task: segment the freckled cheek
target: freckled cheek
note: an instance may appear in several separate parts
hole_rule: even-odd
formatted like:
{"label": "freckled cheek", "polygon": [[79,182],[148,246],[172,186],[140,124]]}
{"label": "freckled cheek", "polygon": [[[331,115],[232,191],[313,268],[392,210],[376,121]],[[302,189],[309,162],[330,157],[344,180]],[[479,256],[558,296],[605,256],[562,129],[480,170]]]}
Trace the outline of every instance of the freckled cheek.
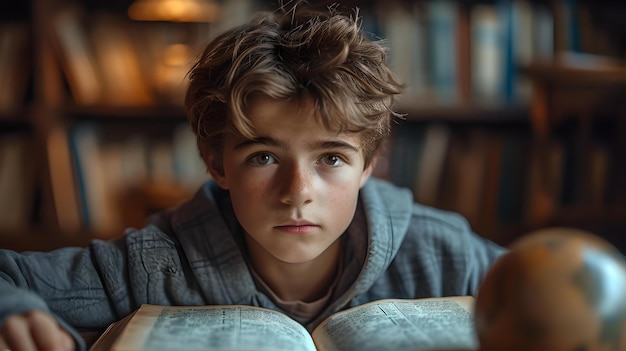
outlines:
{"label": "freckled cheek", "polygon": [[255,197],[257,193],[261,191],[262,187],[260,183],[256,181],[252,181],[245,179],[243,179],[238,182],[237,186],[244,194],[247,193]]}
{"label": "freckled cheek", "polygon": [[358,191],[353,185],[349,184],[344,184],[343,186],[337,187],[331,191],[327,192],[327,197],[330,208],[331,207],[338,212],[351,213],[356,206],[358,195]]}
{"label": "freckled cheek", "polygon": [[239,221],[246,230],[257,227],[268,217],[266,212],[269,208],[267,203],[268,199],[264,186],[258,182],[241,179],[241,182],[231,190],[231,197],[234,209]]}
{"label": "freckled cheek", "polygon": [[261,200],[267,197],[267,191],[270,186],[269,181],[261,175],[246,175],[235,179],[236,188],[239,194],[243,201],[247,201],[251,202]]}

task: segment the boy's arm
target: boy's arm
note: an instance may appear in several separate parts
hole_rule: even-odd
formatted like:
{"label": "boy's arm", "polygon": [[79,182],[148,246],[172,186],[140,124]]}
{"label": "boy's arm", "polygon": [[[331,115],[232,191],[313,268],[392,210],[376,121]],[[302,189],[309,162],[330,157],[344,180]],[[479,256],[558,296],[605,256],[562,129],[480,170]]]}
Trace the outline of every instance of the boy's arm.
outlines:
{"label": "boy's arm", "polygon": [[49,252],[34,252],[18,253],[7,250],[0,250],[0,326],[5,326],[5,320],[11,316],[25,316],[34,311],[41,311],[53,317],[59,325],[74,337],[79,348],[84,348],[84,344],[78,333],[70,325],[81,327],[104,327],[118,318],[107,295],[105,285],[101,279],[90,248],[65,248]]}
{"label": "boy's arm", "polygon": [[469,277],[469,294],[476,295],[483,278],[491,267],[500,256],[507,252],[506,248],[496,244],[490,240],[483,237],[475,233],[468,227],[469,235],[463,245],[467,251],[471,252],[467,263],[468,267],[473,267],[472,273]]}

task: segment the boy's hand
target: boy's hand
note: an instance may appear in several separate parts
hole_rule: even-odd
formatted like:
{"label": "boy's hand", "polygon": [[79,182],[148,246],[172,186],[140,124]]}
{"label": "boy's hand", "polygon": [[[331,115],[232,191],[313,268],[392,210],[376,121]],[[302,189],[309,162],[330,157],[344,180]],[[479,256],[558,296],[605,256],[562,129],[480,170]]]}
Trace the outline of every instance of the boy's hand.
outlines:
{"label": "boy's hand", "polygon": [[28,351],[41,350],[52,351],[61,350],[65,351],[70,350],[74,350],[75,346],[73,338],[63,329],[59,325],[53,317],[46,313],[41,311],[32,311],[27,313],[8,317],[0,328],[0,335],[4,340],[11,351]]}

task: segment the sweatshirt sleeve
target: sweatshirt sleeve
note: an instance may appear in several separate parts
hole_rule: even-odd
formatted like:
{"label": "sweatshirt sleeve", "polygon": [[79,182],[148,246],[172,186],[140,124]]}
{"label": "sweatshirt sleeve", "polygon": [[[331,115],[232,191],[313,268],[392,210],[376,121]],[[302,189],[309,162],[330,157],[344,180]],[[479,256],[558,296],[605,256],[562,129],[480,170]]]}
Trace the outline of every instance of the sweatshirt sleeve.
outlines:
{"label": "sweatshirt sleeve", "polygon": [[389,286],[393,291],[393,295],[408,298],[416,298],[437,296],[476,295],[483,278],[491,266],[506,249],[475,233],[464,218],[458,214],[427,207],[416,205],[410,226],[399,250],[385,276],[376,285],[389,296]]}
{"label": "sweatshirt sleeve", "polygon": [[[73,335],[80,349],[84,349],[85,345],[74,327],[101,328],[121,318],[120,311],[115,310],[108,293],[110,282],[104,282],[101,278],[100,271],[93,254],[94,244],[84,248],[64,248],[48,252],[29,252],[19,253],[8,250],[0,250],[0,326],[9,315],[25,313],[34,310],[40,310],[50,313],[66,329]],[[117,252],[117,257],[113,256],[109,259],[117,262],[119,283],[123,284],[124,249],[123,238],[116,242],[107,243],[110,252]]]}
{"label": "sweatshirt sleeve", "polygon": [[440,225],[429,227],[433,232],[429,244],[436,248],[433,254],[435,265],[439,268],[441,273],[440,277],[444,295],[459,294],[476,295],[483,278],[493,264],[506,250],[488,239],[474,232],[465,218],[455,213],[443,212],[442,216],[446,216],[446,221],[437,223]]}

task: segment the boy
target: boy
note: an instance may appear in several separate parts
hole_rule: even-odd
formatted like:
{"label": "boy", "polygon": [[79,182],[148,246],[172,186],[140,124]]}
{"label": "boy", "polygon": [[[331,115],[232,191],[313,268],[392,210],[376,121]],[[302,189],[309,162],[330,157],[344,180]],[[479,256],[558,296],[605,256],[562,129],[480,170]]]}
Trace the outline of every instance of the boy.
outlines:
{"label": "boy", "polygon": [[186,98],[189,121],[197,136],[199,150],[214,181],[207,182],[192,199],[178,208],[155,216],[144,229],[128,231],[124,237],[110,242],[93,241],[88,248],[67,248],[47,253],[0,252],[0,319],[2,335],[13,349],[69,349],[86,347],[72,327],[104,327],[126,315],[145,303],[178,305],[245,304],[282,310],[311,329],[331,313],[376,299],[475,294],[483,275],[504,249],[475,235],[460,216],[414,204],[409,192],[370,177],[380,143],[389,131],[393,97],[401,92],[401,86],[385,64],[385,48],[365,38],[356,19],[330,9],[328,13],[314,13],[300,8],[296,10],[262,15],[247,24],[229,31],[212,41],[189,73],[190,83]]}

